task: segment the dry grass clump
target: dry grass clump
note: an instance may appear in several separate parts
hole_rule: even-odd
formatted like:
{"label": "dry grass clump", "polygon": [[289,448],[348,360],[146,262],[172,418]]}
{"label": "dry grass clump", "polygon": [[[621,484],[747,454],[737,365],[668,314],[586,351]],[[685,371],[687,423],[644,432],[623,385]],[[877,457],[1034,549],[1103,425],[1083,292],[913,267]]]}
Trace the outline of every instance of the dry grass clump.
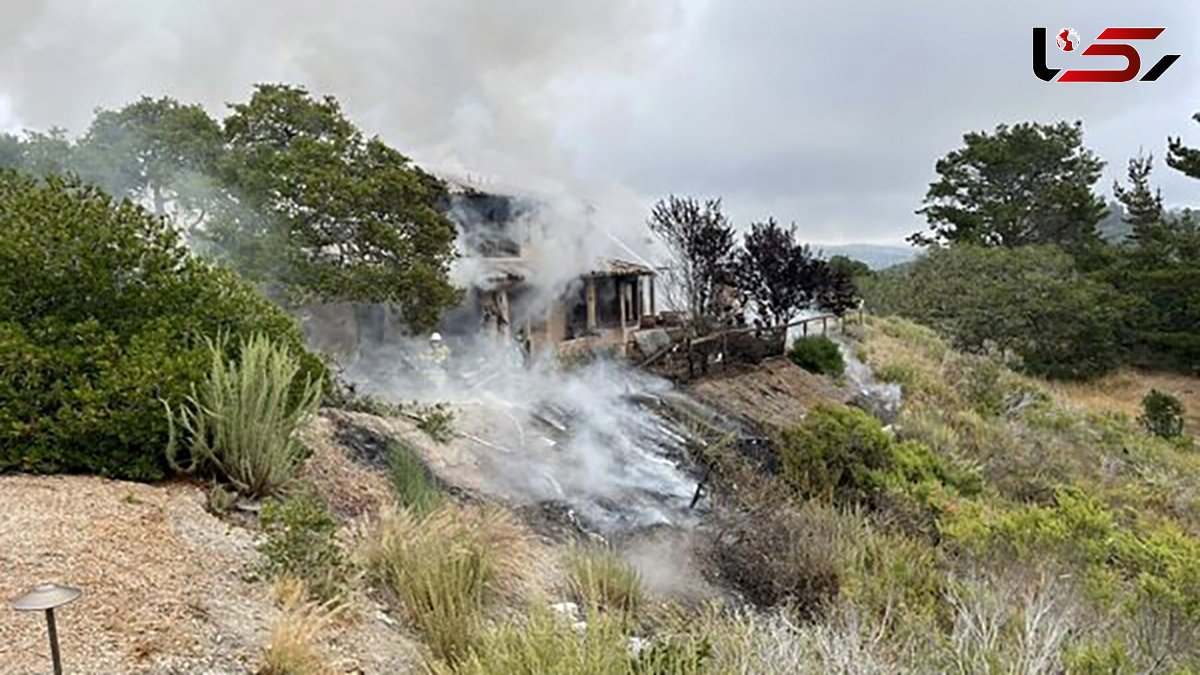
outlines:
{"label": "dry grass clump", "polygon": [[407,509],[384,512],[374,533],[367,538],[362,554],[364,566],[373,577],[395,595],[418,631],[422,634],[435,657],[453,662],[477,639],[485,616],[500,598],[517,598],[528,587],[530,570],[536,562],[532,543],[524,529],[507,513],[496,507],[466,506],[450,503],[426,514],[419,514]]}
{"label": "dry grass clump", "polygon": [[633,614],[644,605],[644,596],[640,572],[610,549],[578,547],[568,552],[566,559],[566,567],[568,586],[574,601],[582,606],[596,609]]}
{"label": "dry grass clump", "polygon": [[275,581],[274,591],[282,613],[272,627],[268,644],[263,653],[262,663],[256,675],[329,675],[334,672],[325,659],[320,647],[320,634],[341,615],[342,608],[330,602],[318,603],[308,600],[309,592],[304,581],[293,577],[282,577]]}

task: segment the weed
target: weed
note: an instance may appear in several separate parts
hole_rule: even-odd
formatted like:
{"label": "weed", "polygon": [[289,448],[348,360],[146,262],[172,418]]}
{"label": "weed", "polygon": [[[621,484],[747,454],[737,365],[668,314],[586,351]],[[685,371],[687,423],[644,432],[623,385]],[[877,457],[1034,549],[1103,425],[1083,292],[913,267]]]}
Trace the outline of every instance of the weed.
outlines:
{"label": "weed", "polygon": [[445,443],[452,439],[455,433],[453,425],[455,414],[446,403],[424,404],[412,403],[406,409],[406,414],[416,421],[416,426],[436,442]]}
{"label": "weed", "polygon": [[315,490],[305,486],[293,490],[284,500],[268,499],[263,505],[260,520],[265,536],[258,550],[264,555],[263,572],[269,578],[288,576],[304,580],[315,597],[326,600],[337,596],[343,584],[344,562],[341,550],[335,538],[336,522]]}
{"label": "weed", "polygon": [[218,515],[222,515],[230,512],[236,504],[238,499],[238,495],[236,491],[228,489],[226,486],[214,480],[212,486],[206,494],[206,504],[209,511]]}
{"label": "weed", "polygon": [[309,591],[302,580],[284,577],[276,581],[275,592],[281,607],[281,615],[272,627],[268,644],[263,654],[263,663],[256,675],[330,675],[333,671],[327,665],[319,647],[320,633],[339,615],[340,609],[329,602],[320,604],[308,600]]}
{"label": "weed", "polygon": [[628,621],[619,614],[594,613],[587,617],[586,628],[577,628],[566,619],[547,610],[539,610],[522,620],[510,620],[481,632],[473,645],[455,663],[444,660],[431,664],[430,670],[435,675],[528,675],[550,673],[557,675],[587,675],[598,674],[633,675],[633,657],[629,647],[630,629]]}

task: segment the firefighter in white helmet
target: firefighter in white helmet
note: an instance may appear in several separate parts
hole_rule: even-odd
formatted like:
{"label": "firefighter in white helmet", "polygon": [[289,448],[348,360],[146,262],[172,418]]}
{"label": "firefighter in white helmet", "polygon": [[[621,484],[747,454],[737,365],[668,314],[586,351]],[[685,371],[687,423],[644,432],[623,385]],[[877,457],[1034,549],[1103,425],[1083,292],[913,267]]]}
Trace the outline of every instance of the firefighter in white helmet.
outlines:
{"label": "firefighter in white helmet", "polygon": [[421,356],[424,362],[427,378],[437,386],[443,386],[446,382],[446,366],[450,356],[450,351],[444,342],[440,333],[435,332],[430,335],[430,342],[428,350]]}

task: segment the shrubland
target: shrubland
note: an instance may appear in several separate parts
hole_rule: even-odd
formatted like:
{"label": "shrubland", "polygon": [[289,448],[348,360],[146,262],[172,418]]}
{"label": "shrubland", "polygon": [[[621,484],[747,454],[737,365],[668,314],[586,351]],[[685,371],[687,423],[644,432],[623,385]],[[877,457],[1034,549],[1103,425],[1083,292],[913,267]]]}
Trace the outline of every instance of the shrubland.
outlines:
{"label": "shrubland", "polygon": [[175,230],[131,202],[119,201],[70,179],[38,179],[9,171],[0,173],[0,345],[0,469],[45,472],[82,472],[143,480],[163,477],[167,472],[168,417],[163,402],[177,408],[209,372],[214,355],[205,337],[229,336],[221,345],[222,357],[235,358],[242,340],[261,334],[295,355],[297,367],[313,383],[324,377],[324,365],[304,350],[302,336],[293,319],[236,275],[191,256]]}

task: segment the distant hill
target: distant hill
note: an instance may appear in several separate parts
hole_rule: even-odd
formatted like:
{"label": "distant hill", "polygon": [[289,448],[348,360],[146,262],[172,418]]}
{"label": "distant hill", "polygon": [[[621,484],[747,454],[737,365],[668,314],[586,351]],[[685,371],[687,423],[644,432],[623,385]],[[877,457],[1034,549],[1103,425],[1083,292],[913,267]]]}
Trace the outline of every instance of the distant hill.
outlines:
{"label": "distant hill", "polygon": [[814,249],[820,250],[826,258],[838,255],[845,256],[865,263],[873,269],[877,270],[908,262],[918,257],[921,253],[920,249],[907,246],[866,244],[847,244],[843,245],[813,245]]}

